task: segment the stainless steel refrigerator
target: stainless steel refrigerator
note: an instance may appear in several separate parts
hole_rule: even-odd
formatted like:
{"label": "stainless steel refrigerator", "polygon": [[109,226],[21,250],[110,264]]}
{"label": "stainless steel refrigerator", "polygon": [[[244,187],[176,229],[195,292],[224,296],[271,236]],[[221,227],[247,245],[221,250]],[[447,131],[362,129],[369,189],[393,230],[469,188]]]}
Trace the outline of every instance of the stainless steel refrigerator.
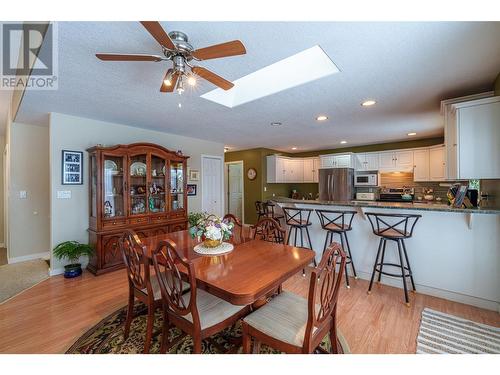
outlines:
{"label": "stainless steel refrigerator", "polygon": [[350,168],[332,168],[328,169],[319,169],[319,199],[327,201],[349,201],[354,199],[354,169]]}

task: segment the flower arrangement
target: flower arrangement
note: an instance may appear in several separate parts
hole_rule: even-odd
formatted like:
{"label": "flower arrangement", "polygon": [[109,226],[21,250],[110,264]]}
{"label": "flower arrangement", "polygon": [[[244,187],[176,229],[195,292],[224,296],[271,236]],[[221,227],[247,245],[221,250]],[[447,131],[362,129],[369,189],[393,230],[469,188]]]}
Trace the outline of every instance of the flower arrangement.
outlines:
{"label": "flower arrangement", "polygon": [[204,242],[205,247],[215,247],[220,245],[222,241],[227,240],[231,237],[234,224],[214,215],[209,215],[206,213],[189,213],[188,219],[190,226],[189,232],[193,238],[196,237]]}

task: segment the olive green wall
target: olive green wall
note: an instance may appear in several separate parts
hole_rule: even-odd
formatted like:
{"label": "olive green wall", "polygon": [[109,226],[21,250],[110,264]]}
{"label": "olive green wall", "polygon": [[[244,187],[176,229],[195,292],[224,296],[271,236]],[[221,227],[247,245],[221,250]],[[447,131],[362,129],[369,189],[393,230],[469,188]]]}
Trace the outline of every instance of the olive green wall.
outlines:
{"label": "olive green wall", "polygon": [[496,96],[499,96],[500,94],[500,73],[499,73],[494,83],[494,91]]}
{"label": "olive green wall", "polygon": [[[292,154],[280,152],[272,149],[260,148],[230,152],[225,153],[225,162],[238,161],[243,161],[244,175],[244,204],[245,216],[244,221],[248,224],[255,224],[257,217],[254,203],[258,200],[266,200],[275,196],[290,196],[293,189],[297,190],[302,196],[311,193],[314,199],[318,191],[318,183],[303,183],[299,184],[287,183],[273,183],[267,184],[267,169],[266,156],[276,154],[298,157],[316,156],[329,153],[350,152],[363,152],[380,151],[407,148],[424,147],[439,144],[444,142],[443,136],[429,139],[362,146],[352,147],[297,153]],[[247,178],[246,173],[249,168],[254,168],[257,172],[257,177],[252,181]]]}

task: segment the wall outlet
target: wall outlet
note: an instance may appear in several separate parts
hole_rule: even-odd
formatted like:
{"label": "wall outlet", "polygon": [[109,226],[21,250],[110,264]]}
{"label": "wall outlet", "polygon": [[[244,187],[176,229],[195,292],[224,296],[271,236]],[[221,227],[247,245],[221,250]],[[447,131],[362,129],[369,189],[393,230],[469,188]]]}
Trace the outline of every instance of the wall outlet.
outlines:
{"label": "wall outlet", "polygon": [[57,199],[71,199],[71,191],[57,191],[56,195]]}
{"label": "wall outlet", "polygon": [[27,199],[27,191],[23,190],[22,190],[20,191],[19,192],[19,198],[22,199]]}
{"label": "wall outlet", "polygon": [[264,186],[264,192],[268,191],[267,190],[267,186]]}

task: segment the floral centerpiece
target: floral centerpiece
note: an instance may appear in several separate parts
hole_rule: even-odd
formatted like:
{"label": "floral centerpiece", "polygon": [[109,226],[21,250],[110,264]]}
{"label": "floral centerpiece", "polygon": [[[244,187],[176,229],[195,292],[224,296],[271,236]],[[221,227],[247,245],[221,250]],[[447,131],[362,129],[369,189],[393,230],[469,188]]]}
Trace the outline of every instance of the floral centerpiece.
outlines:
{"label": "floral centerpiece", "polygon": [[192,237],[196,237],[203,242],[205,247],[217,247],[225,240],[227,240],[231,237],[234,224],[214,215],[209,215],[206,213],[189,213],[188,219],[190,226],[189,231]]}

